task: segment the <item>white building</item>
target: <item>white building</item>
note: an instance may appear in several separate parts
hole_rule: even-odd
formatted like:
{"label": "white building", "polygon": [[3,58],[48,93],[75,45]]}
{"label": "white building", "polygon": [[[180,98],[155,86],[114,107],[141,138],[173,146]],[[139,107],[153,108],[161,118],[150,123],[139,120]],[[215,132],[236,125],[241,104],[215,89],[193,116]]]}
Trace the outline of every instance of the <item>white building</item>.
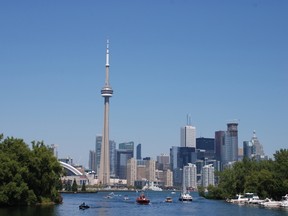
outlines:
{"label": "white building", "polygon": [[183,167],[183,187],[186,188],[197,188],[197,172],[196,165],[191,163],[188,163],[188,165]]}
{"label": "white building", "polygon": [[207,165],[203,166],[202,171],[202,186],[204,187],[208,187],[209,185],[213,185],[213,186],[215,185],[214,174],[214,168],[212,164]]}

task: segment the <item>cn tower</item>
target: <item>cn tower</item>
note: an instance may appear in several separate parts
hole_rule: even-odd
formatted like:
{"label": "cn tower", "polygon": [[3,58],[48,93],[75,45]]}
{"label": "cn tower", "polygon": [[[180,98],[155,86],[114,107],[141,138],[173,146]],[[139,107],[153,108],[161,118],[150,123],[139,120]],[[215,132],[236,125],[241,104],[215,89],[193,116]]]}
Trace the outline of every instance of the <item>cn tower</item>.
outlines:
{"label": "cn tower", "polygon": [[105,84],[101,91],[102,98],[103,96],[104,98],[104,125],[103,132],[101,149],[100,164],[100,169],[98,177],[101,184],[106,185],[110,185],[110,163],[109,142],[109,98],[113,96],[113,91],[109,83],[109,40],[107,40],[106,55],[106,75]]}

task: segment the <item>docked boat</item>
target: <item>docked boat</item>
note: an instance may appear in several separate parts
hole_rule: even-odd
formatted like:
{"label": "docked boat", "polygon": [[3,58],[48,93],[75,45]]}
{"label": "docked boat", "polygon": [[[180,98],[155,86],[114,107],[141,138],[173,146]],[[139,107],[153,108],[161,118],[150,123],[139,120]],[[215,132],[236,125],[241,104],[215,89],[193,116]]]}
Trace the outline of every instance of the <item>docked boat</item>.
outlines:
{"label": "docked boat", "polygon": [[264,207],[273,208],[277,208],[281,206],[281,201],[274,201],[268,198],[267,198],[262,202],[258,204]]}
{"label": "docked boat", "polygon": [[264,200],[259,198],[260,197],[256,194],[252,193],[247,193],[248,201],[247,201],[244,203],[251,204],[261,204],[259,203],[264,202]]}
{"label": "docked boat", "polygon": [[150,203],[150,200],[142,193],[139,197],[137,197],[136,201],[139,205],[140,204],[146,205]]}
{"label": "docked boat", "polygon": [[288,208],[288,194],[286,194],[286,195],[282,197],[281,204],[280,203],[281,207],[283,207]]}
{"label": "docked boat", "polygon": [[84,201],[80,206],[79,204],[79,209],[84,210],[90,208],[90,206],[86,205]]}
{"label": "docked boat", "polygon": [[236,196],[235,197],[231,199],[227,199],[227,203],[228,202],[236,204],[245,204],[243,203],[250,204],[258,204],[264,201],[265,200],[260,200],[259,196],[253,193],[245,193],[244,195],[240,194],[236,194]]}
{"label": "docked boat", "polygon": [[172,197],[166,197],[165,202],[172,203],[173,201]]}

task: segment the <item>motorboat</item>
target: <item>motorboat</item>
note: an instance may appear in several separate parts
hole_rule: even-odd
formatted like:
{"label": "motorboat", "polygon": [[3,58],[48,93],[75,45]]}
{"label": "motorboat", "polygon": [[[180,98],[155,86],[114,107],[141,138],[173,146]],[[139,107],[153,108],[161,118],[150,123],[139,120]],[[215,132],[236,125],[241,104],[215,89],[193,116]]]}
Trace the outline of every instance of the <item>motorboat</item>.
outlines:
{"label": "motorboat", "polygon": [[151,202],[150,201],[143,193],[138,197],[137,197],[136,201],[138,204],[147,205]]}
{"label": "motorboat", "polygon": [[161,188],[154,184],[154,182],[146,182],[145,186],[143,186],[142,191],[148,190],[157,191],[162,191],[162,188]]}
{"label": "motorboat", "polygon": [[283,207],[288,208],[288,194],[286,194],[286,195],[282,197],[281,204],[280,203],[281,207]]}
{"label": "motorboat", "polygon": [[182,192],[181,192],[179,197],[179,201],[191,201],[194,199],[192,197],[188,192],[184,191]]}
{"label": "motorboat", "polygon": [[124,195],[123,199],[125,200],[129,200],[129,199],[128,195]]}
{"label": "motorboat", "polygon": [[165,202],[170,203],[174,202],[173,201],[172,197],[166,197]]}
{"label": "motorboat", "polygon": [[267,198],[262,202],[258,204],[264,207],[273,208],[277,208],[281,206],[281,201],[275,201],[268,198]]}
{"label": "motorboat", "polygon": [[84,210],[90,208],[90,206],[86,205],[84,201],[80,206],[79,204],[79,209]]}
{"label": "motorboat", "polygon": [[261,199],[260,199],[258,195],[253,193],[247,193],[248,201],[245,201],[245,203],[250,204],[259,204],[265,200]]}

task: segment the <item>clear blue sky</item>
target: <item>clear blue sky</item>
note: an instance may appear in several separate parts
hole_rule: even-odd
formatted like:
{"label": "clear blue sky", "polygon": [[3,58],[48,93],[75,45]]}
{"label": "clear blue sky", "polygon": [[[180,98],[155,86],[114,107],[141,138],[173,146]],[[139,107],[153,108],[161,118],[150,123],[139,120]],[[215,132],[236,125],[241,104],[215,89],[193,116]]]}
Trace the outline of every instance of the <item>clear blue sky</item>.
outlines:
{"label": "clear blue sky", "polygon": [[59,157],[72,157],[76,163],[88,165],[88,152],[95,149],[95,135],[102,134],[104,105],[100,92],[105,80],[105,57],[106,39],[110,38],[110,81],[114,94],[110,101],[110,138],[118,143],[128,141],[142,144],[143,156],[155,157],[161,153],[169,153],[169,147],[180,145],[180,127],[186,125],[186,115],[191,113],[192,125],[196,127],[198,137],[213,137],[216,130],[226,130],[226,122],[236,119],[239,121],[239,148],[245,140],[250,140],[254,129],[264,149],[265,153],[270,156],[281,148],[287,148],[288,112],[288,0],[143,0],[81,0],[24,1],[2,0],[0,4],[0,73],[1,77],[0,92],[1,99],[0,112],[0,134],[22,138],[29,144],[32,140],[43,140],[47,144],[57,144]]}

